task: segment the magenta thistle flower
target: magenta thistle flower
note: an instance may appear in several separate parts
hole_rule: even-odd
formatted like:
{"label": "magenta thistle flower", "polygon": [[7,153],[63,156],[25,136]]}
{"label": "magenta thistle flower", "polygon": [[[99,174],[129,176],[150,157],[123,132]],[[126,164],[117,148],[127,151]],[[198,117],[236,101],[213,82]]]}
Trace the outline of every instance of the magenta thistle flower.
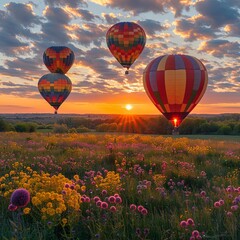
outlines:
{"label": "magenta thistle flower", "polygon": [[135,211],[137,208],[138,207],[134,204],[132,204],[131,203],[130,208],[131,211]]}
{"label": "magenta thistle flower", "polygon": [[114,196],[110,196],[109,198],[108,196],[108,200],[110,203],[114,203],[116,199]]}
{"label": "magenta thistle flower", "polygon": [[192,230],[192,235],[193,237],[197,237],[200,236],[199,231],[198,230],[194,230],[193,232]]}
{"label": "magenta thistle flower", "polygon": [[122,203],[122,198],[119,196],[118,195],[115,199],[115,202],[118,203]]}
{"label": "magenta thistle flower", "polygon": [[140,204],[137,208],[140,213],[144,207],[141,205]]}
{"label": "magenta thistle flower", "polygon": [[101,208],[103,209],[107,209],[108,207],[108,203],[106,202],[101,202]]}
{"label": "magenta thistle flower", "polygon": [[143,215],[147,215],[148,214],[148,210],[145,208],[144,207],[141,211],[142,216]]}
{"label": "magenta thistle flower", "polygon": [[111,212],[116,212],[116,210],[117,210],[115,206],[111,206],[110,209]]}
{"label": "magenta thistle flower", "polygon": [[188,226],[188,223],[185,221],[181,221],[180,224],[180,226],[184,228]]}
{"label": "magenta thistle flower", "polygon": [[194,224],[194,220],[192,218],[188,218],[187,220],[187,224],[191,226],[195,225]]}
{"label": "magenta thistle flower", "polygon": [[11,203],[8,207],[9,212],[10,211],[14,211],[17,210],[18,207],[12,204]]}
{"label": "magenta thistle flower", "polygon": [[220,207],[220,204],[217,200],[214,204],[215,209],[216,208]]}
{"label": "magenta thistle flower", "polygon": [[16,190],[12,193],[10,200],[10,206],[11,204],[17,207],[25,207],[30,201],[30,195],[29,191],[23,188],[20,188]]}

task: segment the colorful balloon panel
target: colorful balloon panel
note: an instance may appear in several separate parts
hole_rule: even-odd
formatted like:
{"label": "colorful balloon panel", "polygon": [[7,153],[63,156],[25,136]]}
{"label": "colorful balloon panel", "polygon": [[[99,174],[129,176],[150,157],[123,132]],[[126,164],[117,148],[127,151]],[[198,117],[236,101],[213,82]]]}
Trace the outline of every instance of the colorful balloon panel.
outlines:
{"label": "colorful balloon panel", "polygon": [[108,31],[106,35],[106,39],[107,45],[109,49],[112,54],[122,66],[128,69],[138,57],[140,55],[144,48],[146,41],[146,36],[144,30],[138,24],[131,22],[121,22],[112,26]]}
{"label": "colorful balloon panel", "polygon": [[194,57],[186,55],[164,55],[155,59],[148,64],[143,74],[143,82],[146,93],[154,104],[163,114],[167,119],[173,122],[174,126],[179,126],[183,119],[191,112],[201,99],[207,87],[208,79],[207,70],[201,61]]}
{"label": "colorful balloon panel", "polygon": [[72,50],[70,48],[62,46],[53,46],[46,49],[43,55],[43,61],[46,66],[49,70],[50,72],[55,73],[60,73],[64,74],[70,69],[73,64],[74,60],[74,54]]}
{"label": "colorful balloon panel", "polygon": [[57,110],[60,106],[66,99],[70,93],[72,88],[72,84],[70,79],[66,76],[62,74],[56,73],[50,73],[52,74],[47,74],[41,77],[38,83],[38,88],[40,93],[45,100],[53,107]]}

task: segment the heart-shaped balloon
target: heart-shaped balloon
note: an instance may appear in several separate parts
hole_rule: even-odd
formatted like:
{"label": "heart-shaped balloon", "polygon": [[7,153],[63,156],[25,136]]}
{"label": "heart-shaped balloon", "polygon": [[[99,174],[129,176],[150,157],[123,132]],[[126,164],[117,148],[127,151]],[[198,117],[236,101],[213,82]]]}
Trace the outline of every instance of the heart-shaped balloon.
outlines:
{"label": "heart-shaped balloon", "polygon": [[51,106],[55,108],[55,113],[57,113],[57,111],[60,106],[66,99],[70,93],[72,88],[72,83],[71,81],[66,75],[57,73],[50,73],[52,74],[47,74],[43,76],[39,79],[38,86],[39,91],[42,96]]}
{"label": "heart-shaped balloon", "polygon": [[74,53],[70,48],[63,46],[53,46],[46,49],[43,55],[43,61],[46,66],[49,70],[50,72],[55,73],[59,73],[64,74],[70,69],[73,64],[74,60]]}

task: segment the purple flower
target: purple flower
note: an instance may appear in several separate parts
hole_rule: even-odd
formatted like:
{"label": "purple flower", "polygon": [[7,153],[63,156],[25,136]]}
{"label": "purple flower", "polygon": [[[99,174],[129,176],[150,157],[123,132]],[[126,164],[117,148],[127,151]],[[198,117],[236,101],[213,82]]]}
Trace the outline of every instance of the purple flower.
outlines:
{"label": "purple flower", "polygon": [[10,201],[10,203],[9,207],[11,208],[10,205],[13,205],[17,207],[25,207],[30,201],[30,195],[29,191],[23,188],[20,188],[16,190],[12,193]]}

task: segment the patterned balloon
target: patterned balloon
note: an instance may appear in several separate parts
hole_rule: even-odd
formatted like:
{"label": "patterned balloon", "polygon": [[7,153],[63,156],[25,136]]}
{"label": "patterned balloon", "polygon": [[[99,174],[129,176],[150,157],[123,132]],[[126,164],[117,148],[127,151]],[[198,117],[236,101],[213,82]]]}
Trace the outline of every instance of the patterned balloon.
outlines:
{"label": "patterned balloon", "polygon": [[164,55],[155,59],[148,64],[143,74],[143,81],[145,90],[147,94],[156,107],[158,108],[167,119],[171,121],[174,127],[178,127],[182,121],[193,109],[201,99],[207,87],[208,79],[207,70],[201,61],[194,57],[186,55]]}
{"label": "patterned balloon", "polygon": [[55,73],[60,73],[65,74],[71,67],[74,61],[74,54],[72,50],[70,48],[62,46],[53,46],[46,49],[43,55],[43,61],[47,68],[48,68],[50,72]]}
{"label": "patterned balloon", "polygon": [[38,87],[39,91],[42,96],[51,106],[55,108],[55,113],[57,113],[57,111],[60,106],[66,99],[70,93],[72,88],[72,84],[70,79],[66,76],[62,74],[56,73],[50,73],[52,74],[47,74],[41,77],[38,83]]}
{"label": "patterned balloon", "polygon": [[[106,41],[109,49],[112,54],[123,67],[129,69],[130,67],[138,57],[140,55],[144,48],[146,41],[146,36],[144,30],[138,24],[131,22],[121,22],[112,26],[108,31],[106,35]],[[128,71],[124,72],[128,75]]]}

